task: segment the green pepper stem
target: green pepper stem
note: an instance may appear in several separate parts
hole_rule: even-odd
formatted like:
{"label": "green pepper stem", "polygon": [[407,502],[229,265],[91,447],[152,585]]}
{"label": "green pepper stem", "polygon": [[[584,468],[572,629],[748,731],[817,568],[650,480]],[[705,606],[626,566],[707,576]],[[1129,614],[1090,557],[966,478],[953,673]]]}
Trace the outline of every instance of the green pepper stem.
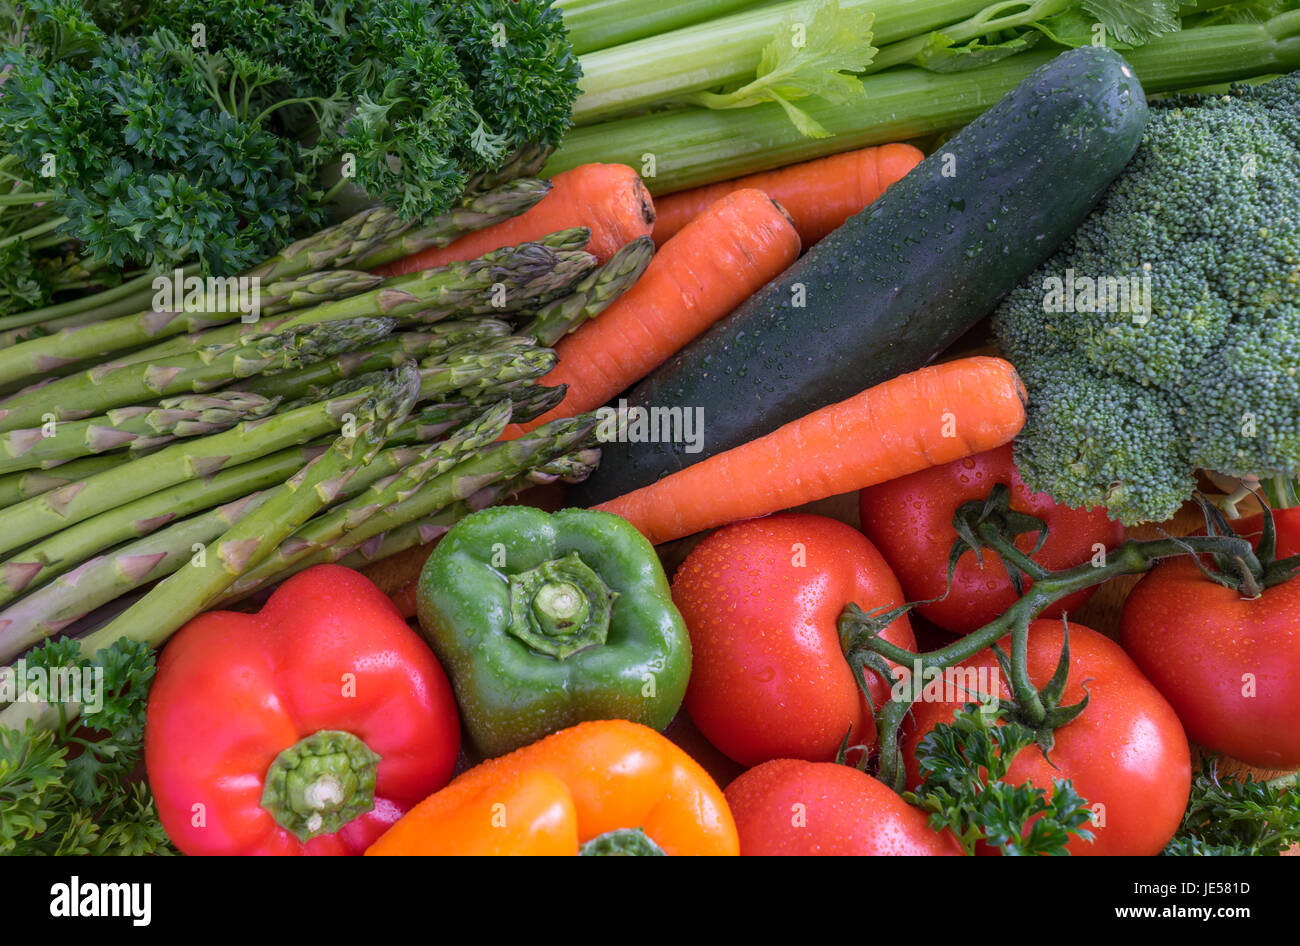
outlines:
{"label": "green pepper stem", "polygon": [[605,643],[616,595],[575,551],[564,557],[544,562],[532,569],[510,576],[511,618],[507,630],[534,651],[562,660],[580,651]]}

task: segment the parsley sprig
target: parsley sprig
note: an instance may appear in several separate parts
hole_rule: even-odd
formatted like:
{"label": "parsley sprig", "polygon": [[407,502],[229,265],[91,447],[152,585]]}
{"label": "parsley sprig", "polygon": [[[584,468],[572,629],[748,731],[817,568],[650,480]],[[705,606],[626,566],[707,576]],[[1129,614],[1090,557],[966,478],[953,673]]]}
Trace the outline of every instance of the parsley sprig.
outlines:
{"label": "parsley sprig", "polygon": [[147,645],[125,639],[89,658],[82,656],[75,638],[46,643],[25,657],[27,669],[80,671],[85,668],[102,670],[102,706],[83,707],[80,720],[49,731],[29,722],[24,732],[0,727],[0,855],[128,855],[176,853],[159,822],[149,789],[135,777],[142,754],[147,691],[155,670],[154,652]]}
{"label": "parsley sprig", "polygon": [[1071,834],[1091,841],[1092,833],[1082,826],[1092,821],[1088,805],[1068,780],[1054,780],[1051,793],[1028,784],[1015,785],[1003,781],[1020,750],[1039,751],[1035,730],[972,703],[956,714],[952,723],[938,725],[920,741],[915,754],[924,781],[917,791],[904,794],[905,799],[930,812],[930,825],[936,829],[950,828],[970,855],[981,840],[1008,855],[1064,855]]}
{"label": "parsley sprig", "polygon": [[1194,780],[1189,804],[1178,832],[1162,853],[1171,856],[1276,856],[1300,841],[1300,795],[1296,775],[1268,781],[1258,781],[1248,775],[1239,780],[1223,778],[1219,774],[1217,761],[1211,757],[1203,760],[1201,771]]}
{"label": "parsley sprig", "polygon": [[332,0],[276,3],[263,0],[168,0],[164,2],[106,2],[102,0],[0,0],[0,31],[9,39],[0,55],[5,76],[0,121],[0,316],[51,307],[58,293],[105,287],[146,272],[164,272],[198,260],[206,272],[232,276],[322,226],[335,203],[385,203],[410,221],[445,213],[474,181],[503,167],[521,150],[554,147],[568,126],[581,71],[565,39],[561,12],[545,0]]}

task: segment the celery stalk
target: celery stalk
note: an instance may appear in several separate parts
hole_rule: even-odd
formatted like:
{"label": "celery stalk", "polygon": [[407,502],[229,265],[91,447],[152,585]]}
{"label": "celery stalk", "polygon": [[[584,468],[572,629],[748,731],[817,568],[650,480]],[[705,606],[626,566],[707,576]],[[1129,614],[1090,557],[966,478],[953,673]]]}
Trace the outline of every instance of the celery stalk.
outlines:
{"label": "celery stalk", "polygon": [[[573,113],[574,125],[586,125],[677,98],[685,94],[753,80],[763,47],[772,41],[785,18],[794,18],[816,6],[805,0],[787,0],[581,56],[580,61],[584,74]],[[864,46],[892,43],[971,17],[990,5],[988,0],[839,0],[841,9],[870,11],[876,15],[872,35],[863,37]]]}
{"label": "celery stalk", "polygon": [[[652,193],[663,194],[870,145],[905,140],[961,127],[990,106],[1060,49],[1030,51],[966,72],[936,73],[906,66],[863,78],[867,94],[863,100],[835,106],[810,98],[804,108],[833,135],[828,138],[806,138],[792,125],[779,105],[769,103],[732,111],[689,108],[629,118],[572,130],[542,172],[548,176],[591,161],[626,163],[641,170]],[[1300,69],[1300,11],[1290,11],[1263,23],[1199,27],[1165,35],[1125,54],[1149,94]]]}
{"label": "celery stalk", "polygon": [[557,0],[555,5],[561,10],[571,45],[575,53],[580,55],[699,23],[749,7],[760,6],[771,0],[667,0],[663,2],[648,2],[644,0]]}

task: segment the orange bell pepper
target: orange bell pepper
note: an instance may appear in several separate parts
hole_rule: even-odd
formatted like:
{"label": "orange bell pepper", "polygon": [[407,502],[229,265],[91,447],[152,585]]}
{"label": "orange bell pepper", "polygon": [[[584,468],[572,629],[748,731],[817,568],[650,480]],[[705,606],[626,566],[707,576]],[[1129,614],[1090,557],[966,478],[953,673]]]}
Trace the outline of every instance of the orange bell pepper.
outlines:
{"label": "orange bell pepper", "polygon": [[481,763],[412,809],[367,849],[366,855],[577,855],[582,844],[623,829],[640,829],[667,855],[736,855],[740,849],[735,825],[722,792],[704,770],[682,750],[651,728],[624,720],[586,721],[501,757]]}

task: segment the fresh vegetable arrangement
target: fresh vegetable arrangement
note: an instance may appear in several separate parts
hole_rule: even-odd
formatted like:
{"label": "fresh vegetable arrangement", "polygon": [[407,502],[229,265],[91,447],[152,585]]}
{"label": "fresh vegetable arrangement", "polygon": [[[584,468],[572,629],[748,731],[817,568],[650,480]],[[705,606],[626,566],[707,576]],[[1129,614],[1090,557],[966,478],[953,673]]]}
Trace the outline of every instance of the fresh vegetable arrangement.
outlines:
{"label": "fresh vegetable arrangement", "polygon": [[5,6],[0,87],[0,853],[206,855],[1276,855],[1300,851],[1300,459],[1292,416],[1300,359],[1291,338],[1300,292],[1300,3],[1169,0],[530,0],[142,3],[30,0]]}
{"label": "fresh vegetable arrangement", "polygon": [[[988,313],[996,299],[1052,251],[1079,223],[1134,152],[1147,116],[1145,99],[1129,65],[1111,50],[1088,48],[1060,57],[997,103],[872,204],[810,250],[803,258],[627,395],[629,405],[647,408],[671,405],[711,407],[714,416],[704,455],[735,448],[815,410],[923,366]],[[608,449],[601,469],[582,496],[589,501],[602,501],[638,489],[701,458],[684,455],[682,445],[669,442]],[[1024,155],[1037,148],[1053,159],[1025,163]],[[838,272],[853,272],[852,278],[831,279]]]}

